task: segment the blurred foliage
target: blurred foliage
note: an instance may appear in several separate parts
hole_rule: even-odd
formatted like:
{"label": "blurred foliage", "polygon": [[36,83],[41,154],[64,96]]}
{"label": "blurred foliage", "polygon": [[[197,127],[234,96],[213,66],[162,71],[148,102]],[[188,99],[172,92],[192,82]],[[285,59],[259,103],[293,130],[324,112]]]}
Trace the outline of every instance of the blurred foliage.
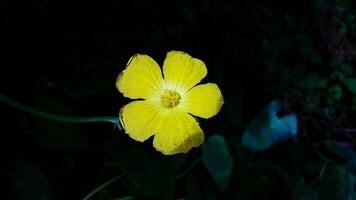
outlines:
{"label": "blurred foliage", "polygon": [[3,128],[1,141],[3,164],[1,168],[2,199],[83,199],[86,195],[114,177],[121,177],[98,191],[90,199],[94,200],[129,199],[293,199],[297,200],[356,199],[355,189],[356,179],[356,114],[355,38],[356,34],[355,20],[356,6],[352,0],[279,1],[275,2],[202,0],[196,1],[154,1],[146,0],[95,2],[41,1],[6,0],[1,2],[2,54],[0,74],[1,92],[27,105],[55,114],[70,116],[87,116],[118,115],[118,109],[127,102],[115,89],[114,82],[119,72],[123,70],[129,57],[136,53],[148,54],[162,62],[167,51],[174,49],[181,50],[203,60],[208,68],[208,82],[216,82],[222,90],[225,103],[220,113],[210,120],[198,119],[205,133],[205,144],[183,155],[164,156],[152,148],[152,139],[144,143],[134,142],[125,133],[105,124],[68,124],[35,117],[18,111],[1,103],[2,121]]}
{"label": "blurred foliage", "polygon": [[290,138],[294,138],[298,132],[297,127],[298,125],[296,116],[293,114],[285,116],[279,118],[277,115],[280,109],[280,101],[274,100],[262,111],[256,117],[246,128],[243,133],[242,138],[242,144],[252,150],[257,151],[261,151],[265,150],[270,147],[274,144],[278,142],[286,140]]}

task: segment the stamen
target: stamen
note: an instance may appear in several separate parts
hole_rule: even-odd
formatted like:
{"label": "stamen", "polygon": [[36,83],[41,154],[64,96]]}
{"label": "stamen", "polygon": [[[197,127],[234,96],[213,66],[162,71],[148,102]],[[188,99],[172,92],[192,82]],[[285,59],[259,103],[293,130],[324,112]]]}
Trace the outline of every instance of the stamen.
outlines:
{"label": "stamen", "polygon": [[181,98],[181,97],[176,91],[170,90],[165,90],[164,94],[161,97],[161,102],[164,107],[170,108],[174,107],[178,105]]}

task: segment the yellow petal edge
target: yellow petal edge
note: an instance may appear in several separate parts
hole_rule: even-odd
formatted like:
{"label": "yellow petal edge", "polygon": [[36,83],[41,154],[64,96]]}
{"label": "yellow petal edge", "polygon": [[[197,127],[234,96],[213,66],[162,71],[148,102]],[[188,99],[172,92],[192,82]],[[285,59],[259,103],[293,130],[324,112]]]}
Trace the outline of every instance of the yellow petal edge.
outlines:
{"label": "yellow petal edge", "polygon": [[126,97],[133,99],[147,99],[152,98],[152,96],[156,95],[162,90],[163,80],[161,70],[158,64],[150,57],[146,55],[136,54],[130,58],[125,70],[120,73],[116,81],[116,86],[121,93]]}
{"label": "yellow petal edge", "polygon": [[198,85],[192,88],[186,95],[186,100],[185,105],[187,109],[187,111],[193,115],[204,118],[209,118],[215,115],[219,112],[221,108],[224,103],[223,97],[217,85],[213,83],[206,83],[208,84],[204,84]]}

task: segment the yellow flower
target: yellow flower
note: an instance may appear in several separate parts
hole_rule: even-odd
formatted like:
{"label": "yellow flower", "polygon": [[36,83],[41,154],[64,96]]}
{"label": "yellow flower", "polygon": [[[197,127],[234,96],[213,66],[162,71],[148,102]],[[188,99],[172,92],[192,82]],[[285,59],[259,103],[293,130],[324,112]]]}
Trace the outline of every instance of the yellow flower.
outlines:
{"label": "yellow flower", "polygon": [[204,118],[210,118],[218,113],[223,103],[223,97],[217,85],[212,83],[202,84],[196,86],[207,74],[207,70],[204,62],[180,51],[170,51],[167,54],[163,64],[163,79],[161,70],[158,64],[150,57],[146,55],[138,54],[131,57],[127,65],[125,70],[120,73],[116,81],[116,86],[121,93],[126,97],[133,99],[141,99],[132,102],[122,107],[120,111],[120,120],[125,131],[132,139],[142,142],[154,135],[153,146],[164,154],[169,155],[180,153],[186,153],[193,147],[198,147],[204,140],[204,135],[198,123],[192,115]]}

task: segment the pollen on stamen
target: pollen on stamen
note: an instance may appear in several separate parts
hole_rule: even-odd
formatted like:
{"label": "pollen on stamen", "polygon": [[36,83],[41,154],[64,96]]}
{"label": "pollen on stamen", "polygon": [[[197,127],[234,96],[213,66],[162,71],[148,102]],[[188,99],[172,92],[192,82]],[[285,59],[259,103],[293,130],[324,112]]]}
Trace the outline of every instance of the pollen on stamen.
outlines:
{"label": "pollen on stamen", "polygon": [[163,106],[167,108],[171,108],[176,106],[178,105],[181,98],[181,96],[176,91],[170,90],[165,90],[164,94],[162,95],[160,99]]}

